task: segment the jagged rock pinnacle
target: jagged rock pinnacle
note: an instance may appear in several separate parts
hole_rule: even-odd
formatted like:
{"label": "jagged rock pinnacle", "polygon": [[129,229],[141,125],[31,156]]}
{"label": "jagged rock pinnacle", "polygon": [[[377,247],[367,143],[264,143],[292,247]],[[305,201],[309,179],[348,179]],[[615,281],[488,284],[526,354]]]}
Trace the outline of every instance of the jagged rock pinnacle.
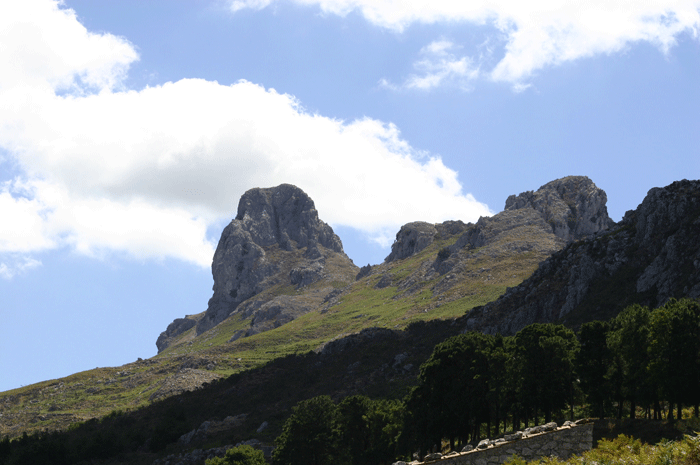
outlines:
{"label": "jagged rock pinnacle", "polygon": [[[301,189],[288,183],[272,188],[255,188],[247,191],[240,199],[236,216],[223,231],[213,258],[212,273],[214,280],[213,295],[203,316],[196,322],[196,333],[200,334],[212,328],[232,314],[241,303],[270,287],[285,281],[300,288],[321,279],[324,274],[325,258],[330,253],[340,254],[353,266],[344,253],[341,241],[329,225],[319,219],[313,200]],[[159,352],[167,347],[175,337],[192,327],[191,320],[174,321],[157,341]],[[301,260],[291,272],[282,272],[285,253],[293,251],[297,261]],[[249,308],[245,312],[255,312]]]}

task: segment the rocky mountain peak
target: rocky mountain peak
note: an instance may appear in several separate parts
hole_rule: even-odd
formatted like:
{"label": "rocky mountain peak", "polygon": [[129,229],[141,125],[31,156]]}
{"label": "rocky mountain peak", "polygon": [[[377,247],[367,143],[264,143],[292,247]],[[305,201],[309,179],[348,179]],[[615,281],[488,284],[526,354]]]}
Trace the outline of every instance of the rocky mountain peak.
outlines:
{"label": "rocky mountain peak", "polygon": [[587,176],[569,176],[552,181],[542,186],[536,191],[527,191],[517,196],[511,195],[506,201],[505,210],[515,210],[530,207],[541,213],[545,221],[550,224],[555,235],[568,242],[574,241],[607,230],[613,226],[614,222],[609,218],[606,205],[607,199],[606,193],[595,185]]}
{"label": "rocky mountain peak", "polygon": [[385,262],[387,263],[409,257],[419,252],[432,243],[437,230],[435,226],[429,223],[420,222],[412,222],[402,226],[396,236],[395,242],[392,244],[391,253],[385,258]]}
{"label": "rocky mountain peak", "polygon": [[[275,286],[288,286],[305,287],[333,274],[337,280],[337,270],[347,268],[355,275],[357,269],[343,251],[342,242],[329,225],[319,219],[313,200],[301,189],[288,183],[276,187],[250,189],[240,199],[236,216],[223,231],[212,261],[213,294],[205,314],[196,320],[196,335],[201,334],[217,325],[238,310],[246,318],[251,318],[257,332],[290,320],[309,309],[292,301],[288,296],[270,296],[250,302],[245,301]],[[159,351],[169,346],[175,338],[195,325],[191,318],[176,319],[157,340]]]}
{"label": "rocky mountain peak", "polygon": [[546,247],[550,253],[561,248],[567,243],[587,237],[609,229],[615,224],[608,216],[606,205],[607,199],[606,193],[585,176],[569,176],[545,184],[536,191],[529,191],[507,197],[504,211],[490,217],[481,217],[476,224],[465,224],[460,221],[450,221],[435,225],[418,221],[405,224],[396,235],[390,255],[386,257],[385,264],[407,258],[416,254],[427,247],[438,237],[445,237],[456,234],[463,234],[450,249],[450,254],[464,247],[479,248],[496,241],[506,233],[516,228],[531,227],[546,235],[553,234],[554,243]]}
{"label": "rocky mountain peak", "polygon": [[319,219],[313,200],[301,189],[288,183],[272,188],[256,188],[248,190],[240,199],[236,218],[232,222],[237,228],[248,233],[252,241],[259,246],[264,247],[276,244],[286,251],[294,248],[314,247],[319,244],[336,252],[343,253],[342,242],[333,232],[332,228]]}

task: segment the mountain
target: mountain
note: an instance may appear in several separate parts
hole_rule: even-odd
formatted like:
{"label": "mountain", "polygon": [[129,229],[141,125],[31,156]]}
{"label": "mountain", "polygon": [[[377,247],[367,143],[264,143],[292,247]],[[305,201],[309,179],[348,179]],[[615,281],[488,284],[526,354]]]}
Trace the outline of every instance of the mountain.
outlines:
{"label": "mountain", "polygon": [[[177,342],[185,342],[179,336],[191,329],[191,338],[200,335],[233,316],[250,322],[250,326],[236,331],[231,337],[231,342],[239,337],[250,336],[282,325],[320,305],[326,297],[338,287],[343,287],[353,281],[358,269],[343,251],[341,240],[334,233],[331,227],[319,219],[314,203],[309,196],[296,186],[284,184],[273,188],[248,190],[240,199],[237,216],[223,231],[212,261],[212,274],[214,279],[213,294],[203,315],[177,319],[161,334],[156,343],[160,352]],[[304,295],[296,295],[295,290],[304,289]]]}
{"label": "mountain", "polygon": [[[508,198],[505,211],[472,224],[456,220],[437,224],[414,222],[401,227],[389,255],[382,264],[357,268],[343,252],[340,240],[318,217],[312,200],[299,188],[289,185],[247,191],[241,198],[236,217],[223,231],[211,266],[215,283],[207,311],[175,320],[158,339],[159,355],[115,368],[96,369],[0,394],[0,435],[16,436],[24,431],[54,430],[120,409],[137,409],[164,399],[202,388],[208,383],[261,366],[273,360],[311,352],[323,357],[342,358],[350,346],[358,353],[383,334],[394,334],[376,357],[378,365],[367,372],[368,379],[355,386],[351,379],[359,379],[358,370],[347,367],[364,360],[347,361],[346,388],[336,392],[360,392],[392,373],[381,366],[392,367],[400,355],[400,384],[415,380],[418,367],[429,355],[433,347],[426,343],[411,347],[420,321],[447,321],[440,331],[431,333],[431,342],[461,331],[465,313],[487,304],[528,278],[547,257],[588,234],[604,234],[612,225],[605,208],[606,196],[589,178],[572,176],[548,183],[537,190]],[[412,327],[411,339],[402,335]]]}
{"label": "mountain", "polygon": [[[65,429],[76,421],[87,421],[54,438],[62,446],[73,441],[79,451],[93,448],[105,457],[127,453],[127,461],[151,463],[154,457],[148,451],[167,447],[171,451],[254,438],[270,443],[297,401],[325,393],[337,398],[354,394],[399,397],[415,382],[419,366],[428,358],[434,345],[448,337],[470,329],[510,335],[531,322],[561,322],[574,327],[585,321],[610,317],[632,302],[655,306],[672,297],[700,297],[700,181],[678,181],[664,188],[653,188],[641,204],[616,225],[607,217],[605,193],[584,177],[567,177],[507,199],[503,212],[470,225],[457,220],[436,224],[414,222],[402,226],[384,263],[359,269],[343,254],[341,242],[319,218],[310,199],[300,189],[289,185],[249,191],[241,200],[236,218],[224,231],[212,267],[215,278],[214,292],[206,312],[176,320],[165,332],[158,356],[113,368],[100,368],[0,394],[0,435],[18,436],[25,432]],[[190,431],[188,442],[177,442],[180,436]],[[105,415],[120,408],[130,413]],[[270,427],[258,432],[263,421]]]}
{"label": "mountain", "polygon": [[586,321],[610,319],[629,304],[637,303],[655,308],[673,297],[700,298],[700,181],[682,180],[663,188],[652,188],[638,208],[627,212],[621,222],[606,232],[574,242],[551,256],[530,277],[497,300],[470,312],[466,328],[491,333],[513,334],[526,325],[536,322],[561,322],[574,328]]}
{"label": "mountain", "polygon": [[[453,317],[465,309],[493,300],[509,286],[520,282],[532,272],[538,263],[570,242],[609,229],[613,223],[607,215],[605,193],[586,177],[572,176],[548,183],[535,192],[530,191],[508,198],[504,211],[490,218],[482,218],[474,225],[452,220],[436,225],[416,221],[404,225],[397,234],[390,254],[381,265],[358,269],[344,253],[341,242],[328,225],[319,219],[313,201],[300,189],[291,185],[249,190],[240,199],[236,218],[224,229],[213,259],[214,292],[205,313],[176,319],[157,340],[159,352],[206,337],[213,338],[211,330],[227,335],[229,343],[280,327],[309,312],[336,313],[371,302],[383,292],[391,302],[373,302],[385,316],[392,307],[404,308],[404,314],[397,314],[393,326],[404,327],[418,313],[426,314],[449,303],[453,312],[440,310],[436,317]],[[375,289],[371,297],[364,291],[368,287]],[[362,290],[363,299],[358,302],[356,296]]]}

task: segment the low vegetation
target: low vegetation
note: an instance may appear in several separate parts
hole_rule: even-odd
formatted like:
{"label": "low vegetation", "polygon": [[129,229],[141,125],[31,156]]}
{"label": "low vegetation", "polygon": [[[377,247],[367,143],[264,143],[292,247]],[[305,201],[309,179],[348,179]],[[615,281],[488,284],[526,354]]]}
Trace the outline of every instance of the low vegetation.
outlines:
{"label": "low vegetation", "polygon": [[532,465],[536,464],[547,465],[677,465],[700,465],[700,435],[687,435],[680,441],[665,441],[655,445],[645,444],[639,440],[621,434],[617,439],[599,441],[596,448],[581,455],[563,461],[556,458],[545,458],[540,460],[529,462],[517,457],[511,459],[503,465]]}

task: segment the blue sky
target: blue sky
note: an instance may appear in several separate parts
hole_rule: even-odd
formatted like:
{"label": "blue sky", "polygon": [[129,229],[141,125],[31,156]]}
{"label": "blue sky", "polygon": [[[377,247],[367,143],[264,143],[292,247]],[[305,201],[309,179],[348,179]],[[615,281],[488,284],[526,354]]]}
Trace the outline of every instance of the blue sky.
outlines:
{"label": "blue sky", "polygon": [[114,366],[156,354],[155,338],[175,318],[204,311],[213,285],[209,265],[221,230],[234,215],[240,195],[247,189],[294,182],[314,199],[321,218],[333,226],[356,265],[382,262],[399,227],[409,221],[475,220],[501,210],[508,195],[536,189],[550,180],[569,175],[586,175],[607,192],[609,214],[616,221],[640,203],[648,190],[683,178],[698,179],[700,136],[700,1],[617,2],[419,1],[344,0],[74,1],[27,0],[0,4],[0,181],[0,373],[0,391],[98,366]]}

